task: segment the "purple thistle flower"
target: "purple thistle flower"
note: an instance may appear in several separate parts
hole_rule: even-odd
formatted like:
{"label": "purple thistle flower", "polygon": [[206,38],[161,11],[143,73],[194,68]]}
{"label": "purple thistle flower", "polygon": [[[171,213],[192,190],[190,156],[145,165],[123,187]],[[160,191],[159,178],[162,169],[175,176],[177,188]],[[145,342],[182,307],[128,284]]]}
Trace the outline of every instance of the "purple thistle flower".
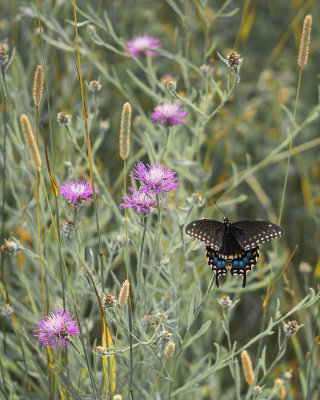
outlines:
{"label": "purple thistle flower", "polygon": [[[66,199],[74,204],[79,204],[79,202],[84,201],[92,202],[94,200],[88,196],[93,195],[91,183],[84,180],[81,181],[77,180],[75,182],[72,180],[69,182],[65,183],[65,185],[59,187],[61,194],[63,194]],[[95,192],[97,193],[99,188],[95,188]]]}
{"label": "purple thistle flower", "polygon": [[150,191],[156,194],[164,194],[164,192],[168,192],[175,189],[180,185],[175,181],[179,178],[173,176],[177,173],[169,170],[171,169],[163,167],[160,162],[156,165],[152,163],[151,166],[146,163],[147,167],[141,162],[132,169],[133,175],[129,175],[133,178],[144,182],[145,186],[141,188],[141,192],[148,192]]}
{"label": "purple thistle flower", "polygon": [[156,107],[153,114],[151,116],[153,122],[161,124],[167,126],[180,125],[187,122],[181,118],[186,116],[187,112],[182,110],[181,106],[179,104],[172,102],[174,103],[165,103]]}
{"label": "purple thistle flower", "polygon": [[[132,187],[127,188],[132,192],[132,195],[127,195],[121,199],[126,200],[126,205],[124,202],[119,205],[119,209],[130,208],[136,209],[137,213],[139,214],[140,212],[144,213],[149,214],[151,210],[149,209],[156,207],[157,207],[157,203],[150,193],[146,192],[140,187],[138,191],[137,191]],[[161,200],[159,204],[163,203]]]}
{"label": "purple thistle flower", "polygon": [[50,316],[46,316],[44,320],[39,319],[39,323],[37,327],[33,332],[37,332],[37,334],[32,334],[38,338],[36,342],[43,342],[42,347],[48,346],[53,347],[58,347],[58,341],[60,341],[61,345],[70,346],[69,336],[74,336],[79,334],[79,328],[76,321],[70,315],[67,310],[66,310],[61,307],[56,308],[56,313],[50,312]]}
{"label": "purple thistle flower", "polygon": [[[145,56],[148,52],[150,56],[154,57],[158,55],[158,54],[150,50],[146,50],[146,48],[161,48],[160,39],[155,39],[151,36],[149,35],[146,35],[142,36],[137,36],[130,41],[126,42],[128,46],[130,54],[136,57],[139,57],[141,51]],[[128,52],[123,53],[128,55]]]}

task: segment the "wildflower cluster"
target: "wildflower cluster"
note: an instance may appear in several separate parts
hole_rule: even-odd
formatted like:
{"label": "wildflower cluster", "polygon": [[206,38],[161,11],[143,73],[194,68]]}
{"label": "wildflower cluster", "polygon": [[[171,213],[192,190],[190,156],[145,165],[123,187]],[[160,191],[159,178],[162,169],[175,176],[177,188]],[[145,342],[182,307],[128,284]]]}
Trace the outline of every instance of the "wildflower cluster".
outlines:
{"label": "wildflower cluster", "polygon": [[[84,180],[81,181],[77,180],[75,182],[72,180],[59,187],[61,193],[65,198],[68,201],[74,205],[81,205],[82,202],[86,201],[90,203],[94,200],[90,197],[93,193],[91,183]],[[95,188],[95,192],[98,193],[98,188]]]}
{"label": "wildflower cluster", "polygon": [[[139,187],[138,192],[132,187],[128,187],[132,194],[122,198],[126,201],[120,204],[120,209],[127,208],[132,208],[136,209],[137,213],[150,214],[151,209],[163,204],[166,200],[164,194],[176,189],[179,186],[177,182],[178,177],[175,177],[176,172],[170,170],[170,168],[166,168],[159,162],[157,165],[153,163],[151,165],[141,162],[133,168],[131,177],[143,183],[143,186]],[[160,195],[163,197],[157,201],[156,200],[155,195]]]}
{"label": "wildflower cluster", "polygon": [[153,122],[161,124],[165,126],[181,125],[187,122],[181,118],[187,116],[187,112],[182,110],[181,106],[179,104],[172,102],[168,102],[170,103],[165,103],[156,107],[152,115]]}
{"label": "wildflower cluster", "polygon": [[55,313],[51,312],[49,316],[46,316],[44,320],[39,319],[39,323],[37,327],[33,332],[35,332],[34,336],[38,338],[38,342],[42,343],[42,347],[48,346],[53,347],[58,347],[58,342],[65,346],[70,346],[70,339],[74,336],[79,335],[79,328],[76,321],[73,316],[71,317],[68,311],[62,308],[63,307],[58,307]]}
{"label": "wildflower cluster", "polygon": [[127,55],[130,54],[138,58],[141,52],[146,55],[147,54],[148,54],[152,57],[158,56],[156,55],[158,54],[151,50],[147,50],[147,48],[152,48],[154,49],[161,48],[160,39],[155,39],[151,36],[149,35],[146,35],[142,36],[137,36],[130,41],[125,42],[127,43],[129,52],[123,53]]}

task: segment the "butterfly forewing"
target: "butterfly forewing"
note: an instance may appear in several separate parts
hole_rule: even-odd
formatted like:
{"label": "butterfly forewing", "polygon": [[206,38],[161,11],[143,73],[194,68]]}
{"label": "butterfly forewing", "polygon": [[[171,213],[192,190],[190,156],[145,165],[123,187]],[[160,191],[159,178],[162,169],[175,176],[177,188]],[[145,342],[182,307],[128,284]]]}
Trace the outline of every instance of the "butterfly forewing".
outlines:
{"label": "butterfly forewing", "polygon": [[240,246],[245,250],[252,249],[256,247],[260,244],[281,236],[283,232],[282,228],[270,222],[262,221],[255,221],[246,220],[233,223],[230,228],[231,231]]}
{"label": "butterfly forewing", "polygon": [[215,250],[220,250],[223,243],[225,230],[225,225],[219,221],[207,219],[197,220],[193,221],[187,225],[186,229],[186,233],[205,243],[208,246]]}

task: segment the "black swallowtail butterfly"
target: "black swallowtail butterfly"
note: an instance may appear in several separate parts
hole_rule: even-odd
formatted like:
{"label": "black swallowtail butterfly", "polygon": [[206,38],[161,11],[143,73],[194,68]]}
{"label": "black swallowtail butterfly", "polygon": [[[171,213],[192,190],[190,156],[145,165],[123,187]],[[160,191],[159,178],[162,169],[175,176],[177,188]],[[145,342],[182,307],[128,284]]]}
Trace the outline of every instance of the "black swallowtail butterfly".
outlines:
{"label": "black swallowtail butterfly", "polygon": [[281,236],[283,232],[282,228],[272,223],[264,221],[255,221],[245,220],[232,223],[229,218],[224,218],[223,222],[209,219],[202,219],[193,221],[186,226],[186,233],[202,241],[206,244],[206,254],[209,265],[216,275],[216,285],[219,286],[219,275],[226,275],[228,269],[230,269],[232,275],[243,275],[243,288],[246,284],[246,272],[256,265],[259,255],[259,244]]}

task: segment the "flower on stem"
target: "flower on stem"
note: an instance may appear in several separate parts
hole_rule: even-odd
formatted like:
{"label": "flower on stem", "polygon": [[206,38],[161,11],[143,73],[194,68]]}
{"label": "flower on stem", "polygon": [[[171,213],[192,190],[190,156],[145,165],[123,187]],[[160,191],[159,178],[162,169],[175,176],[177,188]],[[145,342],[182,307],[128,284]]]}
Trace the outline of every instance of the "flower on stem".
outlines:
{"label": "flower on stem", "polygon": [[147,53],[152,57],[159,55],[151,50],[147,50],[147,48],[152,48],[154,49],[161,48],[160,39],[156,39],[149,35],[146,35],[142,36],[137,36],[135,37],[131,40],[126,42],[129,51],[124,53],[124,54],[128,54],[129,53],[138,58],[141,52],[146,55]]}
{"label": "flower on stem", "polygon": [[160,344],[163,344],[169,342],[171,336],[173,336],[174,335],[166,330],[163,330],[163,331],[159,333],[158,338],[157,337],[156,341],[159,341]]}
{"label": "flower on stem", "polygon": [[294,335],[297,333],[300,327],[296,321],[294,319],[293,321],[289,321],[286,325],[285,323],[283,329],[287,336]]}
{"label": "flower on stem", "polygon": [[14,308],[8,303],[6,303],[3,307],[1,311],[1,315],[5,317],[10,318],[14,311]]}
{"label": "flower on stem", "polygon": [[97,92],[101,90],[102,86],[100,82],[96,80],[92,80],[91,82],[90,80],[89,86],[89,90],[94,93],[97,94]]}
{"label": "flower on stem", "polygon": [[4,244],[2,246],[1,244],[1,249],[5,254],[12,255],[14,256],[18,254],[19,249],[19,245],[15,242],[10,240],[5,240]]}
{"label": "flower on stem", "polygon": [[199,193],[192,193],[191,197],[189,197],[188,196],[187,201],[191,206],[196,207],[201,207],[204,203],[204,201],[202,195]]}
{"label": "flower on stem", "polygon": [[176,182],[178,178],[174,176],[176,172],[170,170],[170,168],[165,168],[159,161],[158,165],[152,163],[151,165],[147,164],[145,165],[141,162],[135,166],[132,171],[134,175],[129,175],[133,178],[139,180],[143,182],[145,186],[141,188],[141,191],[146,192],[152,192],[156,194],[163,194],[172,190],[176,190],[176,188],[180,185]]}
{"label": "flower on stem", "polygon": [[[85,201],[89,202],[89,203],[93,201],[93,199],[89,197],[93,194],[91,183],[84,180],[81,181],[77,180],[75,182],[72,180],[59,187],[60,191],[60,194],[64,195],[64,196],[70,203],[74,204],[78,204]],[[95,192],[98,193],[98,188],[95,188]]]}
{"label": "flower on stem", "polygon": [[151,208],[155,208],[157,207],[157,203],[153,197],[152,198],[153,193],[143,192],[141,186],[137,192],[134,187],[129,187],[129,189],[132,193],[132,195],[127,195],[124,197],[122,197],[125,202],[126,203],[121,203],[119,207],[121,209],[127,208],[131,208],[136,209],[137,213],[140,214],[140,213],[145,214],[149,214],[151,210]]}
{"label": "flower on stem", "polygon": [[156,107],[151,117],[154,123],[158,123],[162,125],[168,126],[181,125],[187,122],[181,118],[185,117],[187,114],[187,112],[183,110],[179,104],[172,102],[168,102],[170,103],[165,103]]}
{"label": "flower on stem", "polygon": [[221,297],[218,301],[221,306],[227,309],[230,309],[232,307],[233,303],[229,296],[225,295]]}
{"label": "flower on stem", "polygon": [[69,124],[71,119],[71,116],[65,112],[59,112],[57,115],[57,121],[60,126],[65,126],[66,128]]}
{"label": "flower on stem", "polygon": [[51,312],[49,316],[46,316],[44,320],[39,319],[39,323],[37,327],[34,331],[34,336],[38,338],[37,341],[41,343],[42,341],[42,347],[48,346],[53,347],[57,347],[60,340],[61,345],[70,346],[70,338],[79,334],[79,328],[76,321],[73,316],[71,317],[68,311],[62,308],[63,307],[58,307],[55,313]]}

